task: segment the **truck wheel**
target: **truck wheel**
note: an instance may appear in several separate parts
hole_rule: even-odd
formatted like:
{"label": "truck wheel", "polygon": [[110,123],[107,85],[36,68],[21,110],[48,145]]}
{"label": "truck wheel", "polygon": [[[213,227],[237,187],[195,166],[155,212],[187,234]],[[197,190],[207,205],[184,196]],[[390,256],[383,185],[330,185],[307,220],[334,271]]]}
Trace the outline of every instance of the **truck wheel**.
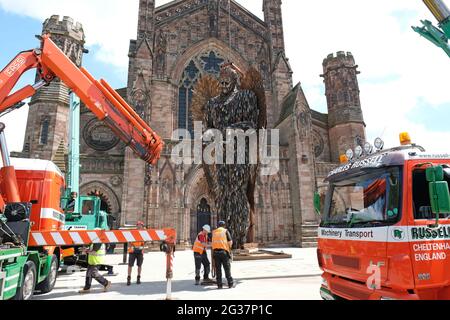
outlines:
{"label": "truck wheel", "polygon": [[36,280],[36,273],[37,275],[35,264],[31,261],[27,261],[24,267],[22,284],[20,288],[18,288],[16,295],[14,298],[16,300],[30,300],[33,296],[35,288]]}
{"label": "truck wheel", "polygon": [[55,285],[57,276],[58,269],[58,265],[57,256],[53,254],[50,267],[50,271],[45,280],[36,286],[36,289],[40,291],[41,295],[42,294],[48,293],[52,291]]}

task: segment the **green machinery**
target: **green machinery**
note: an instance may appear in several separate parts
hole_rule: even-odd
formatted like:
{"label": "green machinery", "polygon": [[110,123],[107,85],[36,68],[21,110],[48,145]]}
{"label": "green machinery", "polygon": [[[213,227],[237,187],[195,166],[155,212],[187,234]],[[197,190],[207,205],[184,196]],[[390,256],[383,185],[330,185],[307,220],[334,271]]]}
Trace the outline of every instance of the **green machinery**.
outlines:
{"label": "green machinery", "polygon": [[[79,180],[80,182],[80,113],[81,105],[79,97],[72,93],[70,95],[70,117],[69,140],[68,167],[66,174],[66,189],[61,202],[64,209],[65,207],[65,230],[93,230],[98,229],[105,230],[109,230],[108,219],[108,215],[106,211],[101,210],[101,199],[97,196],[92,196],[80,195]],[[78,254],[76,251],[67,255],[63,254],[63,269],[69,266],[77,265],[86,268],[87,258],[85,254]],[[100,270],[108,271],[108,275],[113,275],[113,267],[108,265],[100,266]],[[68,209],[68,205],[71,200],[71,194],[75,192],[78,195],[72,208]],[[69,249],[64,247],[62,249]]]}
{"label": "green machinery", "polygon": [[439,22],[439,28],[434,26],[431,21],[425,20],[421,21],[424,27],[413,27],[413,30],[430,41],[437,46],[444,50],[450,58],[450,46],[449,42],[450,36],[450,11],[447,7],[442,0],[423,0],[425,4]]}
{"label": "green machinery", "polygon": [[[36,289],[44,293],[50,292],[53,288],[56,280],[57,269],[58,263],[56,255],[50,254],[45,250],[33,249],[29,249],[28,244],[31,227],[31,208],[34,202],[9,202],[5,204],[2,200],[5,205],[0,214],[0,300],[16,299],[17,300],[27,300],[31,299]],[[11,164],[4,134],[4,124],[0,123],[0,145],[3,167],[7,167],[11,168]],[[1,172],[4,179],[5,172]],[[2,191],[6,192],[4,188]]]}
{"label": "green machinery", "polygon": [[[39,290],[43,293],[47,293],[53,288],[56,277],[56,257],[36,250],[29,250],[27,246],[29,231],[29,221],[12,222],[8,222],[4,215],[0,214],[0,229],[3,229],[2,236],[3,240],[0,245],[0,300],[7,300],[11,299],[20,300],[30,300],[34,294],[35,289]],[[10,236],[12,237],[7,241],[4,239]],[[16,230],[22,230],[21,234]],[[7,207],[6,212],[9,212]]]}
{"label": "green machinery", "polygon": [[96,229],[109,230],[108,221],[108,214],[101,210],[101,199],[96,196],[79,196],[80,166],[80,99],[73,93],[70,94],[70,124],[68,164],[68,169],[66,175],[66,183],[67,187],[64,196],[62,200],[63,208],[66,208],[71,199],[71,193],[76,192],[78,196],[75,201],[75,205],[73,209],[69,210],[65,210],[66,221],[65,226],[65,230],[92,230]]}

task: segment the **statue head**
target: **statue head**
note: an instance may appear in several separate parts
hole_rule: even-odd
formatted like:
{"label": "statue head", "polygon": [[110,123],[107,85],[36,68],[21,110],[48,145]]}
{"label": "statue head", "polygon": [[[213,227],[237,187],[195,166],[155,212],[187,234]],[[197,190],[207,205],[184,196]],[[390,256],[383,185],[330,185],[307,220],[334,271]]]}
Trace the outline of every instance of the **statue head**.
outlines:
{"label": "statue head", "polygon": [[236,71],[234,70],[229,66],[224,66],[226,67],[223,67],[220,73],[219,81],[221,89],[221,94],[225,96],[228,95],[234,91],[237,86],[238,82],[238,75]]}

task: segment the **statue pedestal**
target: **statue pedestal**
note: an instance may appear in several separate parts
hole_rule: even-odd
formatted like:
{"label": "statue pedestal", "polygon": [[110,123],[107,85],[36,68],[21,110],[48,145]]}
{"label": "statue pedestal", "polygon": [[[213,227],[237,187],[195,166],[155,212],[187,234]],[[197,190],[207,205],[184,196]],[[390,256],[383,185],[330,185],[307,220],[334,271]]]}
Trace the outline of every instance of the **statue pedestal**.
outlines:
{"label": "statue pedestal", "polygon": [[246,251],[246,253],[255,253],[259,251],[259,244],[257,243],[249,243],[244,245],[244,251]]}
{"label": "statue pedestal", "polygon": [[247,255],[257,253],[259,250],[259,244],[255,243],[251,243],[247,244],[244,244],[244,249],[234,250],[233,249],[234,254],[239,255]]}
{"label": "statue pedestal", "polygon": [[251,243],[249,244],[245,244],[243,250],[233,250],[233,260],[236,261],[262,260],[277,259],[291,259],[292,255],[281,252],[277,252],[261,249],[259,249],[259,244],[255,243]]}

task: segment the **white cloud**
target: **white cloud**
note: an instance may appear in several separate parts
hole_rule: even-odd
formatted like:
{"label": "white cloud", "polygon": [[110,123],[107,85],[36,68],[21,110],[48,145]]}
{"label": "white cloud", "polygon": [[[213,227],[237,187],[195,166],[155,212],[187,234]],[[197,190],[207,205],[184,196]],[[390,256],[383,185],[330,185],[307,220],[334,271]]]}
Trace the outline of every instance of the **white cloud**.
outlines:
{"label": "white cloud", "polygon": [[[414,33],[409,26],[420,24],[420,19],[435,20],[421,1],[395,0],[362,1],[358,0],[321,0],[311,1],[283,0],[283,14],[287,51],[294,73],[294,80],[302,82],[311,107],[325,112],[326,108],[322,79],[318,76],[322,73],[322,61],[330,53],[342,50],[352,52],[362,73],[359,77],[363,109],[370,140],[383,133],[388,146],[397,145],[399,131],[409,130],[414,140],[438,151],[446,150],[450,136],[450,131],[438,132],[410,121],[406,117],[423,97],[433,109],[439,104],[450,105],[448,78],[450,71],[450,62],[445,53]],[[138,1],[104,0],[42,0],[38,1],[18,0],[0,0],[0,7],[7,11],[41,20],[55,14],[70,16],[83,24],[89,46],[97,45],[95,57],[122,71],[127,69],[129,40],[136,38]],[[238,1],[262,18],[262,0]],[[161,5],[170,1],[159,0],[156,5]]]}

